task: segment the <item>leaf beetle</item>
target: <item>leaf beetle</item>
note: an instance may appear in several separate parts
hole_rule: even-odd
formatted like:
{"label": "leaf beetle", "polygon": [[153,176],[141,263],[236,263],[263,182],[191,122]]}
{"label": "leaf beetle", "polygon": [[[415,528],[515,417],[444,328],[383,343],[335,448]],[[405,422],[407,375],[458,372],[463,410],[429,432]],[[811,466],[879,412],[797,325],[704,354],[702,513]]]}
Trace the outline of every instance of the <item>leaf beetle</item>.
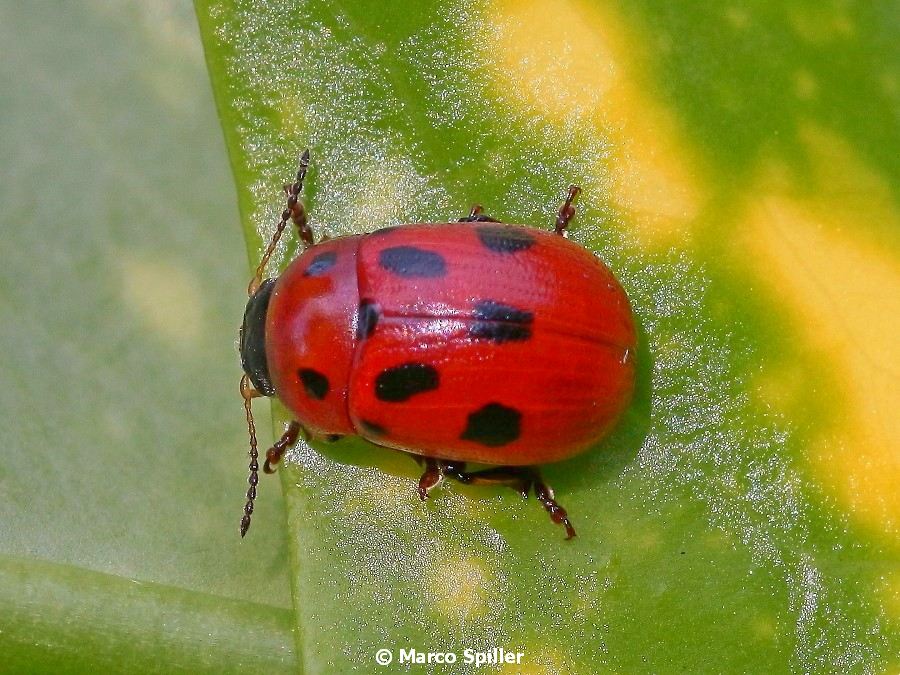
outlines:
{"label": "leaf beetle", "polygon": [[[421,500],[445,477],[469,484],[507,484],[527,496],[531,490],[570,540],[576,534],[568,516],[538,472],[539,465],[568,458],[585,450],[609,432],[629,402],[634,388],[636,332],[628,297],[612,273],[596,256],[565,237],[580,189],[571,185],[552,232],[498,222],[477,206],[456,222],[408,224],[315,242],[300,195],[309,164],[309,151],[304,151],[294,183],[285,187],[287,205],[248,287],[248,300],[238,341],[244,374],[240,384],[250,437],[250,476],[240,531],[243,538],[250,525],[258,485],[259,455],[251,402],[256,396],[277,396],[295,418],[266,454],[262,470],[271,474],[285,450],[294,444],[302,430],[311,437],[361,436],[370,442],[410,453],[425,467],[417,488]],[[289,221],[293,223],[305,248],[277,278],[265,278],[265,269]],[[491,465],[487,470],[467,471],[466,462]]]}

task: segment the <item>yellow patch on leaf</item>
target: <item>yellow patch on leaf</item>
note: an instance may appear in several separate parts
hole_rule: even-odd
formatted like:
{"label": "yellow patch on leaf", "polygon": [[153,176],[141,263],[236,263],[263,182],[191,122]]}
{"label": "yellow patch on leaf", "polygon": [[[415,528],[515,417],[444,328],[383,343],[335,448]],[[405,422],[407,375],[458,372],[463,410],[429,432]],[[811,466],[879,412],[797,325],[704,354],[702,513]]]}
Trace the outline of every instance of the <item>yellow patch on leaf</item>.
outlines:
{"label": "yellow patch on leaf", "polygon": [[468,556],[454,556],[442,561],[438,561],[426,576],[424,581],[427,594],[434,596],[430,606],[437,612],[447,619],[457,623],[461,623],[474,620],[487,614],[490,610],[489,599],[497,597],[497,582],[487,564],[474,557]]}
{"label": "yellow patch on leaf", "polygon": [[197,283],[190,271],[183,267],[122,253],[118,257],[121,294],[124,306],[131,310],[133,316],[155,335],[171,347],[179,351],[189,351],[197,348],[203,334],[205,311]]}
{"label": "yellow patch on leaf", "polygon": [[299,97],[285,97],[277,106],[276,110],[281,127],[286,137],[301,139],[309,134],[309,122],[306,117],[305,113],[305,109]]}
{"label": "yellow patch on leaf", "polygon": [[832,374],[838,387],[833,418],[823,427],[819,441],[811,447],[811,460],[826,486],[863,522],[876,529],[896,533],[900,527],[900,439],[900,341],[900,263],[874,240],[879,230],[871,228],[874,221],[889,229],[900,226],[900,216],[892,205],[881,181],[863,165],[845,142],[812,125],[802,132],[819,172],[820,197],[796,197],[783,184],[783,172],[768,172],[750,208],[742,238],[758,277],[769,285],[769,292],[788,309],[806,345],[826,373]]}
{"label": "yellow patch on leaf", "polygon": [[[643,244],[657,249],[684,242],[701,207],[701,189],[685,144],[678,139],[678,128],[667,109],[647,95],[641,79],[637,50],[643,39],[629,33],[610,10],[575,0],[548,2],[537,0],[498,0],[490,7],[491,23],[498,27],[497,40],[482,41],[486,60],[496,63],[497,92],[510,103],[538,113],[562,128],[585,127],[589,134],[612,144],[615,167],[609,188],[615,205],[631,217],[633,229]],[[610,182],[603,178],[605,157],[597,156],[596,183]]]}

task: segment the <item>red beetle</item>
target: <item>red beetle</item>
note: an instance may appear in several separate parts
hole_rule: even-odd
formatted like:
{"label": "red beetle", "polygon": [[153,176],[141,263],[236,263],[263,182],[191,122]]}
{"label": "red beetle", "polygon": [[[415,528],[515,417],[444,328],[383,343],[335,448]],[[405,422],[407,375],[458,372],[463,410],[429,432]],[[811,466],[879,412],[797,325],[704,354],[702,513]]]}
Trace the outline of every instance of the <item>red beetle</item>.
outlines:
{"label": "red beetle", "polygon": [[[555,233],[499,223],[474,206],[469,216],[453,223],[409,224],[315,243],[299,196],[310,158],[305,151],[295,183],[286,187],[287,206],[248,290],[249,298],[240,335],[240,354],[245,373],[241,383],[251,440],[250,485],[240,529],[242,537],[249,527],[258,480],[258,453],[250,402],[255,395],[277,396],[296,418],[267,454],[264,469],[268,474],[302,429],[316,437],[359,435],[373,443],[413,453],[426,467],[417,489],[422,500],[444,476],[466,483],[507,484],[527,495],[530,488],[570,539],[576,532],[534,467],[582,453],[610,430],[630,400],[634,384],[635,327],[626,294],[609,269],[591,253],[562,236],[575,211],[573,203],[580,189],[572,185],[556,220]],[[306,248],[277,279],[263,279],[263,271],[288,221],[293,221]],[[497,466],[467,473],[465,461]]]}

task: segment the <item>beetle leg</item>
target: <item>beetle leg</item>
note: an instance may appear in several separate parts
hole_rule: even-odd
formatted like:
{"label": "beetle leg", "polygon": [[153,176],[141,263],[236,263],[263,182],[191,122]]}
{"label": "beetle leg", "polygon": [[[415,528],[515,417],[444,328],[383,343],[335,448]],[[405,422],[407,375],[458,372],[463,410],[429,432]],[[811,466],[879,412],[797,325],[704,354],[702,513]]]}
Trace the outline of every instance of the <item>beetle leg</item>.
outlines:
{"label": "beetle leg", "polygon": [[445,461],[440,461],[440,469],[442,474],[464,484],[470,483],[472,474],[465,472],[465,462]]}
{"label": "beetle leg", "polygon": [[566,511],[556,500],[552,489],[544,483],[538,471],[530,467],[499,467],[473,472],[464,472],[464,464],[452,462],[443,462],[439,465],[445,475],[462,483],[471,484],[505,485],[514,489],[527,499],[529,491],[533,488],[535,496],[549,514],[554,523],[561,525],[566,529],[567,539],[571,539],[577,535],[569,519]]}
{"label": "beetle leg", "polygon": [[304,204],[299,197],[299,190],[302,189],[302,180],[299,180],[291,185],[285,185],[284,190],[287,197],[287,208],[282,215],[288,214],[294,225],[297,231],[298,236],[307,248],[315,245],[313,232],[307,221],[307,216]]}
{"label": "beetle leg", "polygon": [[573,203],[581,191],[580,187],[571,184],[568,189],[568,194],[564,204],[560,207],[555,224],[555,233],[564,236],[569,223],[574,216],[576,211],[575,207]]}
{"label": "beetle leg", "polygon": [[474,204],[471,210],[469,216],[460,219],[456,222],[501,222],[491,217],[483,214],[483,207],[478,204]]}
{"label": "beetle leg", "polygon": [[266,266],[271,258],[289,220],[294,223],[298,231],[298,235],[307,248],[314,245],[313,233],[307,222],[306,212],[300,197],[309,164],[310,155],[308,149],[302,153],[298,170],[293,184],[283,186],[287,199],[287,205],[283,212],[272,237],[248,286],[248,296],[252,296],[262,283]]}
{"label": "beetle leg", "polygon": [[571,539],[576,536],[576,532],[569,519],[566,510],[556,502],[553,490],[545,484],[539,474],[535,472],[534,475],[535,479],[532,485],[536,498],[541,502],[545,509],[549,514],[554,523],[563,525],[566,531],[567,535],[566,539]]}
{"label": "beetle leg", "polygon": [[437,460],[427,457],[421,458],[425,465],[425,470],[419,481],[418,492],[421,500],[427,500],[428,492],[439,484],[443,478],[443,474]]}
{"label": "beetle leg", "polygon": [[529,470],[523,470],[516,467],[498,467],[472,472],[465,472],[465,463],[455,462],[442,462],[441,467],[445,476],[465,484],[510,486],[526,498],[533,481]]}
{"label": "beetle leg", "polygon": [[296,421],[291,421],[282,435],[266,452],[266,458],[263,468],[264,472],[270,474],[275,472],[274,466],[279,463],[284,452],[295,443],[299,435],[302,426]]}

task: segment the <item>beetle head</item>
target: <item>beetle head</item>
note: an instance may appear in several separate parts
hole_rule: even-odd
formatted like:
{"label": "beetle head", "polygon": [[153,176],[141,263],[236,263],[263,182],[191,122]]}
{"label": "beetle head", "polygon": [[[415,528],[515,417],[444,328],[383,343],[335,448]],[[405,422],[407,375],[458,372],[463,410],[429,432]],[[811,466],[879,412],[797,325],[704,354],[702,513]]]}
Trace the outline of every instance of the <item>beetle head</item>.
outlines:
{"label": "beetle head", "polygon": [[250,297],[247,304],[239,336],[239,347],[242,367],[247,376],[255,389],[265,396],[274,396],[275,392],[269,374],[265,344],[265,326],[267,312],[271,296],[275,283],[275,279],[265,279]]}

